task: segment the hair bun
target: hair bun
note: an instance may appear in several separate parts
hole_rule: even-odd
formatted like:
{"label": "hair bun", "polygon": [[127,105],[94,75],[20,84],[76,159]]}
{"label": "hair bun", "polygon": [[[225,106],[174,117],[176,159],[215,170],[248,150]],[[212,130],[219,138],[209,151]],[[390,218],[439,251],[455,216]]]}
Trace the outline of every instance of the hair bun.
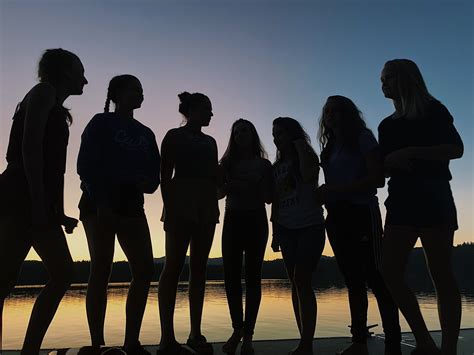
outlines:
{"label": "hair bun", "polygon": [[190,103],[192,95],[191,93],[185,91],[179,94],[178,95],[180,102],[179,108],[179,112],[185,116],[187,116],[188,111],[189,113]]}

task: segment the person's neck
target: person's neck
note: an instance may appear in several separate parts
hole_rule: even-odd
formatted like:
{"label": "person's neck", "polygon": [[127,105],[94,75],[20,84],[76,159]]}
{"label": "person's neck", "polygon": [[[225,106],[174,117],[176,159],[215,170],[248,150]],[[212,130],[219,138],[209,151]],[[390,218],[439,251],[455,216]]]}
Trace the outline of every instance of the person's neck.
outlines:
{"label": "person's neck", "polygon": [[117,106],[114,112],[121,118],[130,119],[128,118],[133,118],[133,109],[124,108],[118,107]]}
{"label": "person's neck", "polygon": [[188,129],[196,133],[201,133],[202,129],[202,126],[192,121],[188,121],[185,126]]}
{"label": "person's neck", "polygon": [[70,95],[60,86],[58,87],[56,87],[56,101],[59,106],[63,106],[64,102]]}
{"label": "person's neck", "polygon": [[397,99],[392,99],[395,110],[395,113],[397,117],[400,117],[403,113],[403,106],[401,100]]}

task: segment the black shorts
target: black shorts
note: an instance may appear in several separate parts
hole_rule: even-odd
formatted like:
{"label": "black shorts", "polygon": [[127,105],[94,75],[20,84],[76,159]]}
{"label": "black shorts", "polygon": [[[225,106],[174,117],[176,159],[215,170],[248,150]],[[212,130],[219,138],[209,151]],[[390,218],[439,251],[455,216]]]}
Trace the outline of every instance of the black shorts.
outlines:
{"label": "black shorts", "polygon": [[[123,203],[118,207],[114,208],[114,211],[118,216],[126,218],[145,217],[144,207],[142,204],[128,203]],[[97,216],[97,206],[87,194],[83,192],[79,204],[80,213],[80,217],[79,217],[81,221],[88,217],[92,215]]]}
{"label": "black shorts", "polygon": [[386,210],[386,216],[385,225],[410,226],[419,228],[442,227],[451,230],[458,230],[457,213],[449,181],[437,181],[426,181],[413,183],[408,181],[403,183],[397,182],[389,184],[388,197],[385,202]]}

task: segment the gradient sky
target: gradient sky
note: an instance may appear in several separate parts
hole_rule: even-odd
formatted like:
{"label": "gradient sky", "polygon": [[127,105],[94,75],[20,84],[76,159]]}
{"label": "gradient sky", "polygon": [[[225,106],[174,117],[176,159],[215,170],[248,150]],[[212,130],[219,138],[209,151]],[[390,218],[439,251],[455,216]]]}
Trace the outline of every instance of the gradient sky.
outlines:
{"label": "gradient sky", "polygon": [[[75,166],[81,134],[90,117],[103,110],[108,81],[115,75],[126,73],[135,74],[143,83],[145,98],[142,108],[136,112],[136,118],[153,129],[160,145],[166,131],[181,124],[177,95],[180,91],[203,92],[211,98],[215,115],[205,132],[216,138],[221,155],[227,144],[231,123],[242,116],[254,122],[272,161],[275,153],[271,135],[271,121],[278,116],[290,116],[301,121],[316,146],[317,123],[322,106],[329,95],[340,94],[352,98],[365,115],[369,127],[375,131],[379,122],[394,110],[391,102],[383,97],[380,88],[380,72],[385,61],[395,58],[409,58],[417,62],[432,94],[443,102],[451,112],[465,144],[464,158],[451,162],[453,192],[457,203],[460,227],[455,238],[456,244],[473,240],[473,136],[474,130],[473,109],[473,1],[364,1],[198,1],[86,1],[0,0],[0,171],[6,167],[5,156],[12,115],[16,105],[36,81],[37,62],[45,48],[63,47],[78,54],[83,61],[89,82],[82,96],[69,98],[66,102],[74,117],[69,144],[65,199],[65,209],[70,215],[77,216],[80,191]],[[162,208],[161,197],[158,192],[146,198],[146,210],[152,234],[155,257],[164,255],[163,225],[159,220]],[[84,233],[81,225],[68,241],[74,260],[89,259]],[[221,225],[218,225],[211,254],[212,258],[220,256]],[[266,259],[281,257],[267,249]],[[125,257],[117,246],[116,261]],[[381,202],[386,198],[386,189],[379,192]],[[328,242],[324,254],[332,255]],[[31,252],[28,257],[36,259],[36,254]]]}

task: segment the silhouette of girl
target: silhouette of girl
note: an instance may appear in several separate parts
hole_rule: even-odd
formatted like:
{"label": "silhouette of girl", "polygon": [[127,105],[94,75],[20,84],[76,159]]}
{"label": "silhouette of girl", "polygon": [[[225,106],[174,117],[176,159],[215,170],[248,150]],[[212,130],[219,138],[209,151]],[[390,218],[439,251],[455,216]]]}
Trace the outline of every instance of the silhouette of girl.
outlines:
{"label": "silhouette of girl", "polygon": [[430,95],[418,67],[413,61],[405,59],[397,59],[386,62],[381,74],[382,90],[385,97],[393,101],[395,112],[383,120],[379,126],[379,141],[384,161],[385,174],[390,178],[388,185],[388,197],[385,203],[387,210],[383,243],[383,274],[394,299],[405,317],[417,341],[417,347],[412,354],[436,354],[440,353],[428,331],[415,296],[405,282],[404,276],[409,255],[419,236],[426,256],[428,267],[437,292],[439,314],[442,331],[441,354],[456,354],[457,341],[459,333],[461,314],[460,296],[451,265],[451,256],[454,232],[458,228],[455,206],[449,182],[451,178],[449,167],[449,160],[460,158],[463,154],[463,143],[453,124],[453,118],[444,105]]}
{"label": "silhouette of girl", "polygon": [[[239,119],[232,126],[230,139],[227,149],[220,162],[224,175],[224,184],[220,192],[220,198],[226,196],[226,210],[224,220],[222,239],[222,250],[224,269],[226,293],[234,331],[232,335],[223,346],[223,351],[227,353],[234,353],[239,342],[243,338],[241,354],[253,354],[252,339],[261,298],[261,270],[268,237],[268,225],[265,207],[265,202],[269,203],[271,199],[271,164],[266,158],[266,153],[261,143],[255,127],[249,120]],[[245,280],[246,288],[245,321],[242,301],[241,271],[244,252],[245,254]]]}
{"label": "silhouette of girl", "polygon": [[319,138],[322,150],[321,161],[326,183],[317,189],[317,198],[324,203],[327,211],[326,230],[339,267],[343,275],[348,289],[351,321],[352,344],[340,353],[345,355],[354,354],[368,354],[367,343],[367,284],[372,290],[377,300],[385,334],[385,354],[401,354],[400,343],[401,339],[398,310],[379,272],[382,230],[382,223],[376,195],[377,188],[384,185],[382,162],[377,141],[366,125],[356,105],[348,98],[341,96],[331,96],[327,100],[322,111],[320,122]]}
{"label": "silhouette of girl", "polygon": [[[151,130],[134,118],[134,110],[140,108],[143,101],[143,90],[140,81],[132,75],[121,75],[113,78],[109,84],[104,113],[95,114],[83,132],[77,167],[82,182],[81,186],[83,193],[79,205],[81,213],[80,217],[85,228],[91,260],[90,273],[86,299],[87,314],[92,345],[97,348],[105,344],[104,331],[107,297],[107,287],[113,262],[115,234],[128,260],[132,275],[126,306],[126,329],[123,349],[130,354],[149,354],[140,344],[139,335],[150,284],[154,270],[153,258],[150,234],[144,210],[144,193],[153,193],[158,187],[160,179],[160,157],[154,134]],[[110,101],[116,105],[113,113],[109,112]]]}
{"label": "silhouette of girl", "polygon": [[26,354],[38,354],[42,341],[63,296],[71,283],[73,271],[73,263],[62,228],[63,225],[69,235],[77,225],[77,220],[64,214],[63,195],[66,153],[72,116],[62,104],[71,95],[81,95],[87,82],[82,63],[76,55],[66,50],[58,48],[46,50],[40,60],[38,73],[39,83],[30,90],[19,104],[13,118],[7,154],[7,167],[0,177],[0,271],[0,307],[15,284],[20,267],[31,247],[36,251],[48,271],[50,278],[36,300],[30,319],[21,353]]}
{"label": "silhouette of girl", "polygon": [[273,137],[277,152],[276,161],[273,166],[274,194],[272,209],[273,234],[272,249],[276,252],[281,250],[288,276],[292,284],[292,299],[294,311],[301,338],[298,347],[289,353],[292,355],[313,354],[312,344],[316,325],[317,306],[314,291],[312,287],[312,275],[320,259],[325,243],[324,223],[322,207],[314,197],[314,190],[318,186],[319,168],[319,159],[311,146],[309,137],[297,120],[287,117],[278,117],[273,122]]}
{"label": "silhouette of girl", "polygon": [[217,148],[215,140],[201,131],[202,127],[208,126],[213,115],[211,102],[205,94],[184,92],[178,95],[180,100],[179,111],[187,121],[184,126],[168,131],[162,143],[162,163],[161,167],[162,183],[161,188],[164,206],[163,218],[166,235],[166,256],[164,268],[161,274],[158,290],[159,306],[162,335],[158,354],[190,353],[175,340],[173,321],[178,281],[185,262],[186,252],[190,247],[189,271],[189,295],[191,330],[186,344],[201,354],[212,354],[212,347],[201,333],[201,322],[205,288],[207,262],[219,213],[217,201],[217,188],[220,181],[218,171]]}

